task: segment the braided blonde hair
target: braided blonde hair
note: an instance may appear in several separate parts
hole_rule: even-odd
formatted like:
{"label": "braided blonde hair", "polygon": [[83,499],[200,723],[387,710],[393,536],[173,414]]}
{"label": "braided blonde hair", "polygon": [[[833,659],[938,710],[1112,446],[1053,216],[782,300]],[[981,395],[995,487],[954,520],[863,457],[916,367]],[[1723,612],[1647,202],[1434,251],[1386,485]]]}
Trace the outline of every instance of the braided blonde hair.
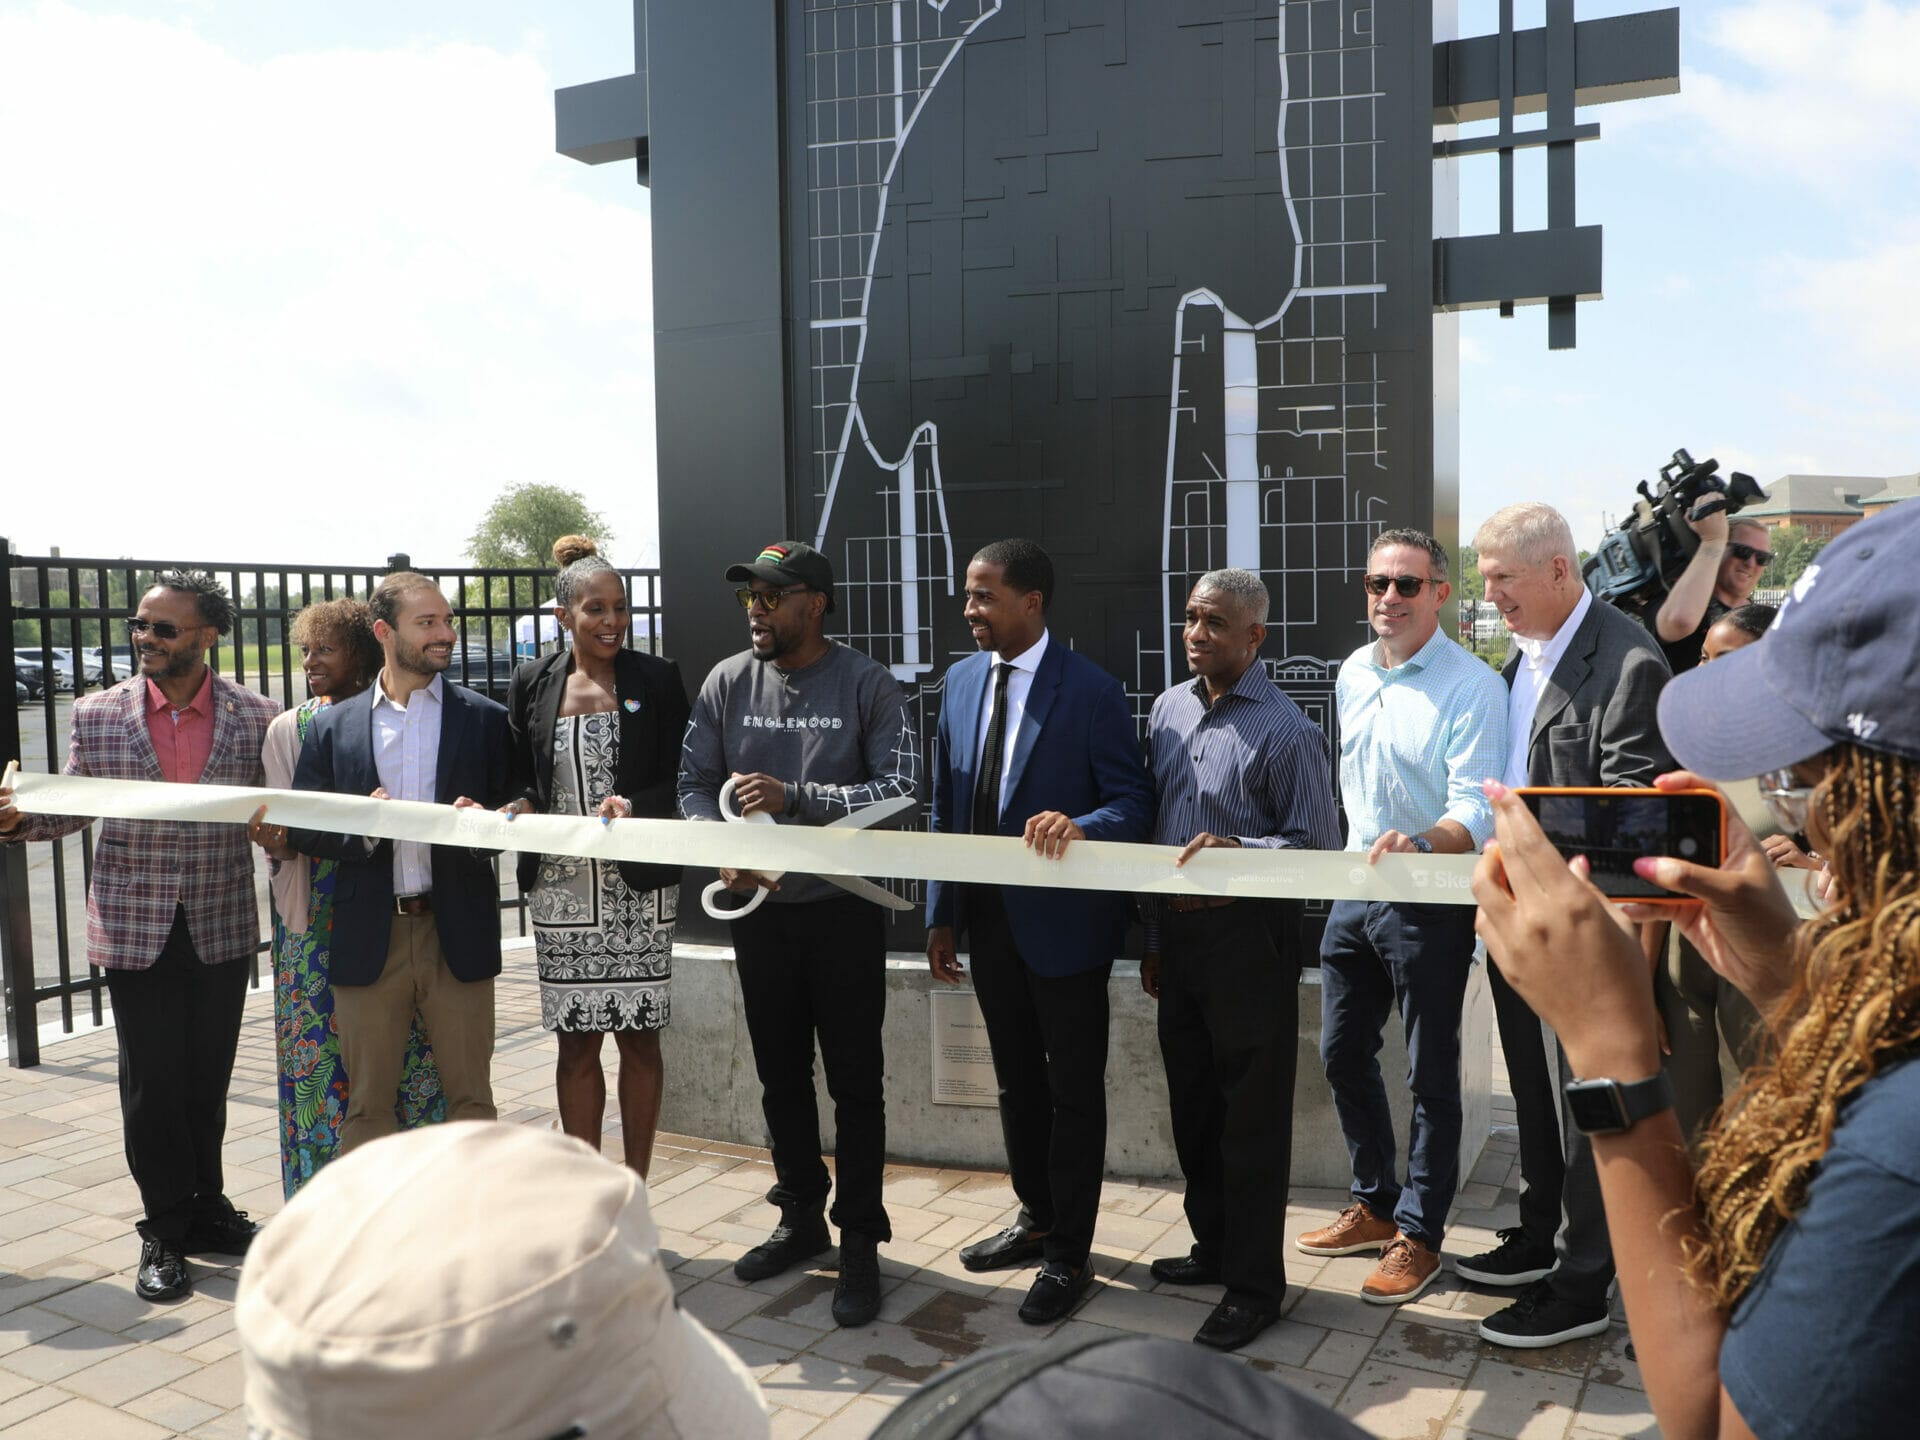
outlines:
{"label": "braided blonde hair", "polygon": [[1830,1145],[1841,1109],[1878,1071],[1920,1044],[1920,825],[1914,813],[1917,762],[1845,743],[1826,753],[1830,768],[1811,798],[1835,884],[1828,908],[1795,932],[1793,985],[1767,1019],[1776,1050],[1724,1105],[1711,1134],[1695,1188],[1706,1220],[1706,1238],[1687,1255],[1691,1278],[1729,1311],[1758,1276],[1773,1243],[1804,1202],[1807,1186]]}

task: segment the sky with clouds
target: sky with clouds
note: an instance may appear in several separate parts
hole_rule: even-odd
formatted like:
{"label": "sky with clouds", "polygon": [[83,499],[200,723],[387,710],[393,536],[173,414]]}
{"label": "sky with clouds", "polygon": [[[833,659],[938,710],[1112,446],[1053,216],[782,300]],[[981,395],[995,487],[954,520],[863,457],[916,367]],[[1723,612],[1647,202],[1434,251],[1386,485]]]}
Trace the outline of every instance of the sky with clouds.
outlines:
{"label": "sky with clouds", "polygon": [[[584,167],[553,153],[552,90],[631,68],[629,0],[328,0],[0,0],[0,532],[28,551],[377,563],[398,547],[431,564],[455,558],[487,498],[525,479],[579,488],[610,522],[616,559],[655,560],[648,198],[627,166]],[[1769,480],[1784,473],[1910,474],[1920,461],[1920,111],[1908,94],[1920,63],[1920,0],[1689,0],[1682,4],[1682,94],[1583,112],[1602,136],[1578,149],[1578,221],[1605,226],[1605,300],[1580,307],[1578,348],[1548,352],[1543,309],[1461,317],[1462,533],[1511,500],[1545,497],[1566,510],[1585,544],[1678,445]],[[1462,164],[1462,229],[1494,229],[1493,161]],[[1544,221],[1538,156],[1520,165],[1519,224]],[[1459,0],[1461,33],[1494,28],[1496,0]],[[1650,8],[1655,0],[1581,0],[1581,19]],[[1540,24],[1542,0],[1518,0],[1518,23]]]}

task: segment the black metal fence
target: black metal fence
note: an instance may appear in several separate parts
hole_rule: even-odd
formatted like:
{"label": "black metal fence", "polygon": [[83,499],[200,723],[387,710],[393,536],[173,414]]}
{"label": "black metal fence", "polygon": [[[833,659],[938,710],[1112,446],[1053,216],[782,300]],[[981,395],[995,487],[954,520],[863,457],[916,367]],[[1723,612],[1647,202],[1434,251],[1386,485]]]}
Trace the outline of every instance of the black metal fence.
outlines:
{"label": "black metal fence", "polygon": [[[551,616],[552,570],[418,566],[402,553],[379,567],[20,556],[0,537],[0,627],[10,639],[0,666],[0,694],[13,690],[11,702],[0,702],[0,764],[17,757],[25,770],[58,771],[64,763],[71,702],[76,696],[120,682],[135,672],[125,623],[158,570],[180,565],[209,571],[226,585],[237,606],[235,627],[207,657],[216,672],[291,706],[306,698],[290,619],[309,603],[365,595],[389,571],[416,568],[436,580],[452,603],[460,638],[448,677],[503,701],[514,665],[556,648],[560,634]],[[103,973],[74,956],[75,936],[84,936],[84,915],[73,913],[68,884],[76,851],[83,893],[93,874],[92,827],[51,847],[51,885],[32,885],[26,845],[0,845],[0,971],[3,975],[9,1063],[17,1067],[39,1063],[39,1007],[57,1000],[62,1030],[75,1029],[77,1000],[91,1024],[102,1022]],[[661,615],[658,571],[622,569],[634,617],[632,645],[661,653]],[[51,941],[54,964],[36,958],[36,946]],[[521,933],[525,934],[524,908],[516,898],[501,903],[519,909]]]}

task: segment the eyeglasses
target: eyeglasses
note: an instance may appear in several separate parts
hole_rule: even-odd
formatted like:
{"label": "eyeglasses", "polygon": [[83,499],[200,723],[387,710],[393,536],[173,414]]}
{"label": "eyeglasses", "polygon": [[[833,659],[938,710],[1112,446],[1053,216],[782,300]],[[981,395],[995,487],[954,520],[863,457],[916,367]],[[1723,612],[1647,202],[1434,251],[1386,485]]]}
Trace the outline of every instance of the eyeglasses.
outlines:
{"label": "eyeglasses", "polygon": [[1742,542],[1731,542],[1728,547],[1729,554],[1737,560],[1745,562],[1755,562],[1764,566],[1770,563],[1773,557],[1771,552]]}
{"label": "eyeglasses", "polygon": [[1795,834],[1805,833],[1813,786],[1799,784],[1791,769],[1780,769],[1766,773],[1758,782],[1762,796],[1773,818],[1785,831]]}
{"label": "eyeglasses", "polygon": [[789,595],[808,593],[810,587],[797,586],[775,591],[756,591],[745,587],[735,590],[736,598],[743,609],[752,611],[757,605],[769,612],[777,610],[782,599]]}
{"label": "eyeglasses", "polygon": [[[169,622],[151,621],[137,616],[128,618],[125,622],[130,634],[136,638],[150,632],[158,639],[168,641],[178,638],[183,628]],[[198,625],[184,627],[187,631],[204,627]]]}
{"label": "eyeglasses", "polygon": [[1382,574],[1369,574],[1363,577],[1363,584],[1368,593],[1376,597],[1384,595],[1391,586],[1401,597],[1410,598],[1418,594],[1424,586],[1435,582],[1429,578],[1409,575],[1389,576]]}

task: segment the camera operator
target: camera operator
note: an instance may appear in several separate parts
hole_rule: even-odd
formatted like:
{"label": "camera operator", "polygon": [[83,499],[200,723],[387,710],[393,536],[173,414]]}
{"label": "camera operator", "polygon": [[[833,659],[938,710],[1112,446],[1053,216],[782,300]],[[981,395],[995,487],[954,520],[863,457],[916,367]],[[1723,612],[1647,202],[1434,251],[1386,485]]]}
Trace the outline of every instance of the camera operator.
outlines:
{"label": "camera operator", "polygon": [[1858,1438],[1903,1433],[1920,1407],[1920,1370],[1912,1362],[1920,1305],[1920,913],[1920,707],[1910,661],[1920,643],[1920,613],[1895,560],[1920,544],[1920,506],[1899,506],[1846,532],[1810,571],[1767,639],[1675,681],[1659,700],[1661,731],[1687,770],[1660,777],[1667,791],[1756,774],[1781,825],[1806,829],[1835,876],[1829,906],[1799,923],[1770,863],[1747,827],[1730,818],[1727,853],[1717,869],[1662,857],[1635,863],[1643,878],[1703,901],[1682,923],[1703,954],[1762,1008],[1775,1050],[1716,1117],[1696,1180],[1660,1080],[1656,1027],[1626,909],[1618,911],[1551,846],[1518,798],[1492,786],[1497,836],[1474,875],[1479,929],[1508,980],[1559,1034],[1580,1084],[1568,1088],[1569,1110],[1592,1138],[1620,1280],[1646,1389],[1665,1435]]}
{"label": "camera operator", "polygon": [[1688,525],[1700,539],[1698,547],[1658,610],[1652,627],[1674,674],[1679,674],[1698,665],[1708,630],[1727,613],[1747,603],[1771,557],[1768,528],[1757,520],[1729,519],[1725,494],[1708,493],[1687,517]]}

